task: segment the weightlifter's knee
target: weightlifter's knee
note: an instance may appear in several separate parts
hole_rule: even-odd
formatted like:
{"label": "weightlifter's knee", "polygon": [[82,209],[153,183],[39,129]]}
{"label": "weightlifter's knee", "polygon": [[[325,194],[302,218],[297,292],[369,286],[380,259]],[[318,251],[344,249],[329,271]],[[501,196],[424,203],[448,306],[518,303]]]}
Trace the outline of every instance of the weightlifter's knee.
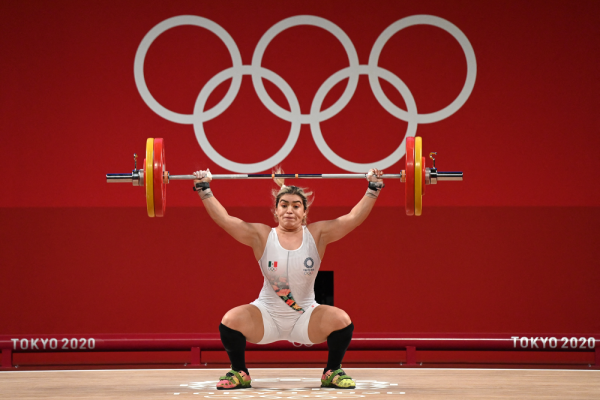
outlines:
{"label": "weightlifter's knee", "polygon": [[231,329],[241,332],[251,342],[255,343],[261,340],[264,333],[264,330],[262,322],[262,316],[260,311],[256,306],[248,304],[233,308],[224,315],[221,321],[222,324]]}
{"label": "weightlifter's knee", "polygon": [[249,317],[245,314],[247,314],[244,310],[237,307],[228,311],[222,318],[221,323],[229,328],[234,330],[241,331],[248,322],[250,322]]}
{"label": "weightlifter's knee", "polygon": [[350,325],[351,324],[351,320],[348,314],[343,310],[338,308],[334,308],[335,311],[332,314],[331,322],[333,323],[333,331],[342,329]]}

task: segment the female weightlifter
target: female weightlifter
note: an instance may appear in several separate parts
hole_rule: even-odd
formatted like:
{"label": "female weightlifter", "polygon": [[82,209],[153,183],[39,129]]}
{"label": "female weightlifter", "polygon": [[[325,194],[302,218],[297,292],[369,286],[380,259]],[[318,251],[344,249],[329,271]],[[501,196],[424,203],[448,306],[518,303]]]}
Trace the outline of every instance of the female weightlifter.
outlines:
{"label": "female weightlifter", "polygon": [[251,303],[233,308],[225,314],[219,327],[222,342],[231,362],[231,370],[216,384],[219,390],[251,388],[251,380],[245,361],[246,342],[265,344],[280,340],[306,344],[314,344],[327,341],[329,351],[328,360],[321,379],[322,386],[344,389],[355,389],[355,381],[341,370],[341,362],[350,343],[354,327],[348,314],[339,308],[315,303],[314,282],[327,245],[342,238],[358,226],[366,219],[374,205],[380,191],[384,186],[381,178],[382,172],[377,169],[372,169],[367,173],[368,189],[365,195],[349,213],[334,220],[316,222],[306,225],[310,194],[295,186],[285,186],[282,179],[275,179],[281,190],[274,190],[274,216],[278,225],[274,228],[258,223],[248,223],[230,215],[214,196],[210,188],[211,175],[209,170],[195,172],[194,185],[210,217],[222,228],[236,240],[252,248],[264,276],[264,284],[258,299]]}

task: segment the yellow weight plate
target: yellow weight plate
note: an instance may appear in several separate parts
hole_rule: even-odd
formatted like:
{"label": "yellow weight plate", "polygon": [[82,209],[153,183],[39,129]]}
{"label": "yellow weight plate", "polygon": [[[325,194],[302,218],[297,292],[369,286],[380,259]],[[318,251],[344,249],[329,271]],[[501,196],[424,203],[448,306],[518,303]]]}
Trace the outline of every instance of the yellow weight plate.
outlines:
{"label": "yellow weight plate", "polygon": [[146,153],[144,177],[146,194],[147,208],[147,212],[149,217],[155,217],[154,203],[153,178],[154,160],[153,156],[154,150],[154,138],[148,138],[146,146]]}
{"label": "yellow weight plate", "polygon": [[422,214],[422,187],[424,183],[422,177],[423,166],[422,161],[422,137],[415,137],[415,165],[414,172],[415,180],[414,178],[415,184],[414,185],[415,189],[414,193],[415,197],[415,215],[418,216]]}

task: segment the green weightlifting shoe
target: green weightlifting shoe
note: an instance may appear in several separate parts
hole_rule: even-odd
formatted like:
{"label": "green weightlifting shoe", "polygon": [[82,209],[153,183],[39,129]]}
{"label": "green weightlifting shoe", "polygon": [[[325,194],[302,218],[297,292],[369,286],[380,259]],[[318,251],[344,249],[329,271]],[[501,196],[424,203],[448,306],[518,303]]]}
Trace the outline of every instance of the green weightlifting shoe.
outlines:
{"label": "green weightlifting shoe", "polygon": [[217,390],[229,390],[251,388],[251,379],[249,375],[242,371],[238,371],[230,370],[226,375],[219,378],[219,382],[217,384]]}
{"label": "green weightlifting shoe", "polygon": [[355,381],[349,376],[341,369],[335,370],[329,370],[324,373],[321,379],[322,387],[334,388],[343,389],[355,389],[356,385]]}

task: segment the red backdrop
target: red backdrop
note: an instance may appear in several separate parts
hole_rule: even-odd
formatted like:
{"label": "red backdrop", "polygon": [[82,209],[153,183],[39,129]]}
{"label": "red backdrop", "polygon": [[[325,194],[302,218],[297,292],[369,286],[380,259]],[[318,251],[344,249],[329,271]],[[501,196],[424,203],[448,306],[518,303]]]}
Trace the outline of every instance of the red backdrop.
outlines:
{"label": "red backdrop", "polygon": [[[437,151],[439,170],[463,170],[466,181],[427,187],[422,218],[404,216],[404,184],[389,182],[369,220],[342,241],[329,246],[322,268],[335,271],[335,304],[349,312],[358,331],[495,332],[600,332],[599,250],[600,194],[593,176],[600,146],[599,120],[600,2],[409,1],[355,1],[277,1],[79,2],[7,1],[0,3],[0,125],[4,179],[0,199],[0,333],[171,332],[215,332],[222,314],[230,308],[256,299],[262,278],[250,251],[230,238],[208,218],[189,183],[169,183],[166,218],[147,218],[143,188],[105,183],[105,173],[131,171],[133,152],[143,153],[146,137],[165,137],[168,171],[178,175],[209,167],[214,174],[230,172],[209,157],[196,138],[197,126],[169,121],[153,111],[142,98],[134,78],[134,60],[141,41],[155,25],[180,15],[201,16],[223,27],[238,47],[243,65],[249,65],[261,37],[274,25],[296,15],[313,15],[332,22],[348,35],[361,65],[367,65],[376,39],[392,23],[414,15],[434,15],[458,27],[472,46],[477,66],[473,90],[460,109],[438,122],[417,124],[415,133],[423,137],[425,152]],[[467,74],[467,59],[457,40],[445,30],[429,25],[415,25],[394,34],[384,46],[378,64],[401,79],[412,94],[419,114],[434,113],[452,103],[462,90]],[[150,46],[142,69],[150,92],[163,107],[182,114],[191,114],[200,91],[213,76],[233,65],[226,47],[214,33],[196,26],[181,26],[165,31]],[[302,114],[310,114],[313,98],[325,80],[349,64],[343,45],[330,33],[316,26],[297,26],[277,34],[264,51],[262,65],[284,79],[296,95]],[[339,156],[359,164],[383,159],[401,144],[409,124],[387,112],[375,97],[366,75],[361,75],[355,93],[341,112],[319,124],[325,141]],[[270,112],[259,98],[249,75],[243,76],[239,93],[224,113],[204,123],[207,139],[218,153],[241,164],[269,159],[286,141],[292,124]],[[270,181],[214,182],[214,193],[232,214],[250,221],[270,223]],[[314,221],[343,215],[364,195],[365,183],[360,181],[305,181],[317,194],[310,218]],[[310,125],[302,122],[298,139],[281,165],[287,172],[330,173],[346,171],[327,159],[315,144]],[[406,101],[391,84],[381,79],[383,91],[402,110]],[[266,90],[283,109],[290,110],[282,90],[267,81]],[[345,90],[345,79],[326,94],[323,109],[335,103]],[[217,104],[228,90],[228,79],[209,96],[207,109]],[[403,157],[385,171],[396,173],[405,165]]]}

